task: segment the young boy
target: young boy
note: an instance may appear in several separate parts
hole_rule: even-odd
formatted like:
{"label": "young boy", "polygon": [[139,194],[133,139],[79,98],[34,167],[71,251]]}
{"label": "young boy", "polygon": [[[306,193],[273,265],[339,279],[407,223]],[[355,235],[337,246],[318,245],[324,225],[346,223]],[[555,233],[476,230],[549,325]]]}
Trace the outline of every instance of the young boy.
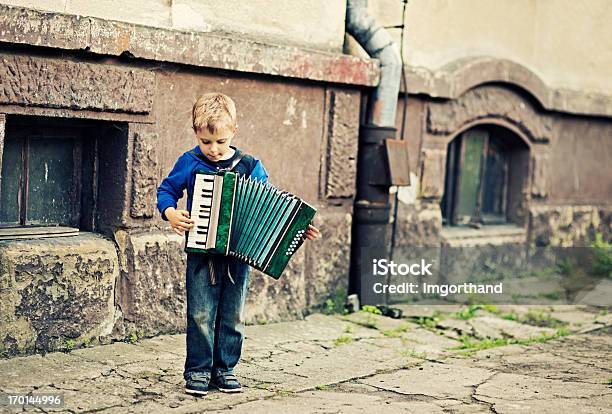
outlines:
{"label": "young boy", "polygon": [[[223,392],[240,392],[242,388],[233,371],[240,358],[244,332],[243,313],[249,278],[249,266],[231,257],[193,253],[188,253],[186,277],[187,309],[187,354],[184,373],[187,394],[206,395],[210,384]],[[236,110],[233,100],[222,93],[209,93],[201,96],[195,103],[192,113],[192,121],[197,143],[196,147],[180,156],[168,177],[164,179],[157,192],[157,206],[164,220],[168,221],[175,232],[181,236],[193,227],[193,221],[189,216],[196,170],[213,171],[230,170],[243,175],[249,175],[262,181],[267,181],[268,175],[260,161],[230,145],[237,131]],[[176,210],[177,202],[182,196],[187,188],[187,210]],[[310,225],[305,237],[314,241],[319,235],[319,230]]]}

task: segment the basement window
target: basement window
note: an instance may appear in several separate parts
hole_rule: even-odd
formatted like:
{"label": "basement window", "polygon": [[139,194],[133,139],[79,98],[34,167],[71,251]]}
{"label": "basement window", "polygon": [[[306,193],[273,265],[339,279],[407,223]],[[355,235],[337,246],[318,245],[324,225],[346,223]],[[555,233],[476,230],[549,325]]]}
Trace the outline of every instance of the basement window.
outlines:
{"label": "basement window", "polygon": [[8,237],[12,236],[23,237],[28,235],[59,234],[79,229],[92,230],[96,202],[95,193],[95,173],[97,140],[96,135],[97,123],[77,120],[19,116],[7,116],[4,144],[0,152],[0,236]]}
{"label": "basement window", "polygon": [[448,146],[444,195],[441,204],[444,225],[470,225],[476,227],[483,225],[495,225],[518,222],[521,215],[522,191],[528,167],[528,147],[513,133],[499,126],[479,126],[466,131],[453,140]]}

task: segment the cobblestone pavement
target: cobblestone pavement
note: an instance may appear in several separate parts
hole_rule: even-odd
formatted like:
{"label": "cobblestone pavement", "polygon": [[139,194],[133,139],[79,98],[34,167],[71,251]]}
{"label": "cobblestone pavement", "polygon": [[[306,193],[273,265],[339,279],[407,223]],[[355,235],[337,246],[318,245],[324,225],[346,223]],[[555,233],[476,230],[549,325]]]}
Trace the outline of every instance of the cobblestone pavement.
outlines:
{"label": "cobblestone pavement", "polygon": [[[202,398],[184,394],[182,373],[185,350],[185,335],[161,336],[132,343],[117,343],[72,351],[0,360],[0,389],[4,392],[64,394],[65,406],[59,412],[140,413],[166,413],[217,412],[231,408],[234,413],[553,413],[612,413],[612,315],[601,309],[575,306],[535,307],[499,307],[403,306],[404,318],[396,319],[360,312],[348,316],[315,314],[301,321],[247,327],[243,358],[236,370],[245,387],[245,393],[229,395],[214,391]],[[3,406],[0,411],[17,412],[23,408]],[[54,411],[47,408],[28,407],[29,412]]]}

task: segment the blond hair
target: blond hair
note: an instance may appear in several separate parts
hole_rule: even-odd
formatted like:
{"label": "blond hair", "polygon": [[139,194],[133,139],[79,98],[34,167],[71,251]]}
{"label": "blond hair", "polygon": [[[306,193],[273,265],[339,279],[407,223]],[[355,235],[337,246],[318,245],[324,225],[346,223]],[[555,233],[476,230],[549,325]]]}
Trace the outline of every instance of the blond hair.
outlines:
{"label": "blond hair", "polygon": [[237,126],[235,102],[230,97],[221,93],[215,92],[213,93],[207,93],[199,97],[193,106],[192,115],[193,130],[196,132],[205,128],[211,133],[215,133],[220,128],[228,128],[234,132]]}

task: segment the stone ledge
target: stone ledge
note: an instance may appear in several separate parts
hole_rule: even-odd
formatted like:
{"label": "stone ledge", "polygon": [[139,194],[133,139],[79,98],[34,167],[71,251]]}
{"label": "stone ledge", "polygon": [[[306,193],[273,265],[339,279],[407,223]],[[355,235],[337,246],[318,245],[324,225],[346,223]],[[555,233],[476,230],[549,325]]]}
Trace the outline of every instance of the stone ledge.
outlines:
{"label": "stone ledge", "polygon": [[465,247],[487,245],[500,245],[510,243],[525,243],[527,239],[527,232],[525,228],[512,225],[491,225],[485,226],[478,229],[462,227],[442,227],[441,236],[445,244],[451,247]]}
{"label": "stone ledge", "polygon": [[80,16],[46,12],[13,6],[0,5],[0,42],[13,43],[72,50],[85,50],[97,54],[119,56],[124,54],[138,58],[229,70],[344,84],[375,86],[379,83],[379,64],[377,60],[263,43],[245,39],[224,37],[207,33],[178,31]]}
{"label": "stone ledge", "polygon": [[27,226],[29,227],[4,228],[0,228],[0,240],[32,239],[36,239],[52,237],[64,237],[79,235],[79,230],[78,228],[55,226],[52,227],[48,226],[33,227]]}
{"label": "stone ledge", "polygon": [[83,342],[111,334],[115,319],[114,288],[119,272],[118,258],[114,243],[94,233],[81,233],[77,236],[26,240],[0,241],[0,339],[0,354],[7,356],[35,352],[66,349]]}

